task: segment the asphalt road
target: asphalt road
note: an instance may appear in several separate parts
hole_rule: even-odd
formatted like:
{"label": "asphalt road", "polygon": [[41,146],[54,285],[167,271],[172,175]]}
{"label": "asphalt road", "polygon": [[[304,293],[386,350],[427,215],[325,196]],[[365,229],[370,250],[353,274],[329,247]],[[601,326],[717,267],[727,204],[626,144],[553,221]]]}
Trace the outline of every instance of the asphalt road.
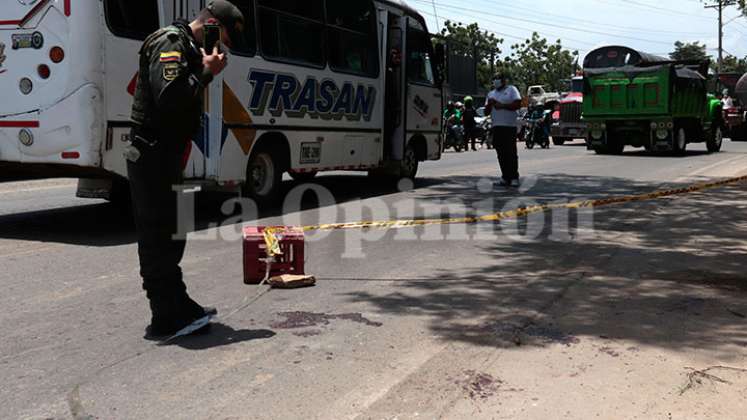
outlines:
{"label": "asphalt road", "polygon": [[[218,306],[221,316],[208,336],[183,339],[164,347],[142,339],[149,312],[140,284],[130,214],[104,202],[76,199],[74,180],[0,183],[0,397],[0,418],[202,419],[489,418],[738,418],[747,412],[747,288],[743,270],[747,245],[747,186],[743,183],[685,196],[576,212],[546,214],[497,224],[315,233],[308,239],[306,269],[320,280],[314,288],[266,293],[251,302],[264,288],[243,285],[239,218],[224,216],[219,209],[230,196],[211,194],[196,199],[197,229],[191,236],[183,266],[190,292],[199,303]],[[261,225],[304,224],[477,215],[539,203],[553,203],[636,194],[747,173],[747,143],[725,142],[723,153],[707,154],[704,147],[693,144],[685,157],[653,156],[633,151],[621,156],[597,156],[578,143],[542,150],[521,150],[522,188],[514,191],[491,187],[498,169],[493,151],[447,154],[442,161],[424,164],[418,182],[399,191],[356,175],[329,174],[318,178],[318,185],[334,199],[335,205],[305,194],[300,210],[265,209],[258,215],[247,213],[244,222]]]}

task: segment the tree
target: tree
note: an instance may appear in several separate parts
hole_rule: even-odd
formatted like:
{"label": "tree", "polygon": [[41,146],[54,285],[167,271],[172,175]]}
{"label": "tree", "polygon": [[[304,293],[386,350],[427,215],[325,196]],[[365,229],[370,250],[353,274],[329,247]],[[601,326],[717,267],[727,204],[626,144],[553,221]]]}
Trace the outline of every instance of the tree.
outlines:
{"label": "tree", "polygon": [[747,73],[747,57],[740,59],[736,57],[731,55],[726,55],[723,60],[723,67],[722,72],[727,73]]}
{"label": "tree", "polygon": [[486,86],[490,84],[493,75],[492,72],[500,58],[502,52],[500,46],[504,40],[487,31],[481,30],[477,22],[466,26],[461,23],[455,23],[450,21],[446,21],[440,36],[448,43],[450,53],[472,58],[477,60],[477,78],[479,86]]}
{"label": "tree", "polygon": [[672,60],[701,60],[712,59],[707,53],[707,46],[697,41],[690,43],[684,43],[678,40],[675,44],[675,50],[669,55]]}
{"label": "tree", "polygon": [[512,55],[506,59],[506,67],[512,72],[515,83],[523,89],[531,85],[542,85],[553,91],[565,90],[564,81],[570,78],[580,69],[578,65],[579,55],[577,51],[570,51],[563,48],[560,39],[552,44],[535,32],[532,37],[519,44],[512,45]]}

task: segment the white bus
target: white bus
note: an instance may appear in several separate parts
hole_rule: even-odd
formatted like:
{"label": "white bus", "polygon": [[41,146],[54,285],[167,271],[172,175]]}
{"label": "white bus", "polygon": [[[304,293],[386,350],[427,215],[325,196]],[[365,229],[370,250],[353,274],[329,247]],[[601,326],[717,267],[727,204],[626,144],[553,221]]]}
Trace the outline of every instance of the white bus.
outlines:
{"label": "white bus", "polygon": [[[233,0],[247,18],[245,38],[231,53],[227,70],[212,83],[207,93],[203,127],[191,142],[183,161],[186,182],[226,188],[243,186],[249,195],[261,201],[275,197],[284,172],[297,179],[309,179],[320,171],[347,170],[413,178],[421,161],[440,159],[442,153],[441,118],[444,97],[440,79],[443,50],[433,46],[423,17],[399,0]],[[138,65],[138,51],[145,36],[180,17],[192,19],[207,0],[3,0],[0,16],[0,171],[37,177],[79,177],[78,196],[112,198],[127,173],[123,151],[129,141],[130,113]],[[401,65],[392,65],[397,56],[401,53]]]}

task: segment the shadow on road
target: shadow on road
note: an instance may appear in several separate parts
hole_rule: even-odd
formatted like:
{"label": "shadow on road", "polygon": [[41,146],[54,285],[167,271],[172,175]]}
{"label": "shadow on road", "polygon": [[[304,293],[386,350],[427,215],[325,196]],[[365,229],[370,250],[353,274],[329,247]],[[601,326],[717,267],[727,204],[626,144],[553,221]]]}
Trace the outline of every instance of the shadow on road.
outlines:
{"label": "shadow on road", "polygon": [[277,334],[273,331],[264,329],[260,330],[236,330],[227,325],[219,323],[211,324],[210,334],[184,337],[176,340],[171,345],[181,347],[190,350],[206,350],[240,343],[249,341],[270,339]]}
{"label": "shadow on road", "polygon": [[[134,223],[129,208],[124,209],[109,203],[99,203],[87,205],[0,216],[0,238],[102,247],[122,245],[136,242]],[[398,193],[397,186],[392,182],[376,182],[364,176],[323,176],[312,182],[329,190],[338,204],[355,200],[388,195]],[[199,231],[215,225],[222,225],[224,221],[238,215],[238,213],[225,214],[221,213],[221,206],[225,201],[238,197],[234,194],[204,193],[199,195],[195,205],[195,213],[196,217],[195,230]],[[312,192],[304,195],[301,205],[301,210],[319,209],[319,202]],[[281,216],[283,206],[280,205],[260,210],[258,219]],[[415,189],[427,188],[438,184],[444,180],[424,178],[416,180]],[[284,183],[285,193],[302,184],[288,181]],[[253,220],[241,220],[241,223],[255,221]]]}
{"label": "shadow on road", "polygon": [[[680,197],[599,208],[593,214],[593,232],[575,231],[566,239],[556,240],[551,214],[544,214],[544,228],[537,237],[514,240],[499,235],[499,240],[475,243],[476,254],[489,255],[493,262],[464,270],[442,269],[428,281],[399,282],[391,292],[366,291],[349,294],[349,300],[374,304],[382,313],[398,316],[424,316],[430,318],[430,331],[444,340],[508,348],[526,345],[575,344],[583,337],[630,341],[677,350],[699,349],[710,351],[727,361],[740,356],[738,349],[747,349],[747,277],[744,272],[747,248],[747,186],[743,183]],[[660,186],[619,179],[554,175],[545,177],[526,195],[544,202],[603,191],[610,195],[633,194],[655,190]],[[507,226],[520,231],[528,227],[532,216],[494,226],[498,233]],[[442,194],[455,194],[462,185],[476,182],[462,178],[457,183],[437,186]],[[481,199],[480,194],[465,190],[460,195],[474,201]],[[447,281],[457,278],[462,282]]]}

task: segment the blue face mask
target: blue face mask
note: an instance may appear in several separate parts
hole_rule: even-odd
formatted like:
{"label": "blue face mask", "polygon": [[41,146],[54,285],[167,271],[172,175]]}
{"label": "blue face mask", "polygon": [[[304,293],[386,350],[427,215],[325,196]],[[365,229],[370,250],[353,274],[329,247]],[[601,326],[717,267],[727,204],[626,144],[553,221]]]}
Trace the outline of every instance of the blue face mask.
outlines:
{"label": "blue face mask", "polygon": [[496,89],[500,89],[504,87],[504,85],[503,80],[502,80],[499,79],[494,81],[494,85]]}

